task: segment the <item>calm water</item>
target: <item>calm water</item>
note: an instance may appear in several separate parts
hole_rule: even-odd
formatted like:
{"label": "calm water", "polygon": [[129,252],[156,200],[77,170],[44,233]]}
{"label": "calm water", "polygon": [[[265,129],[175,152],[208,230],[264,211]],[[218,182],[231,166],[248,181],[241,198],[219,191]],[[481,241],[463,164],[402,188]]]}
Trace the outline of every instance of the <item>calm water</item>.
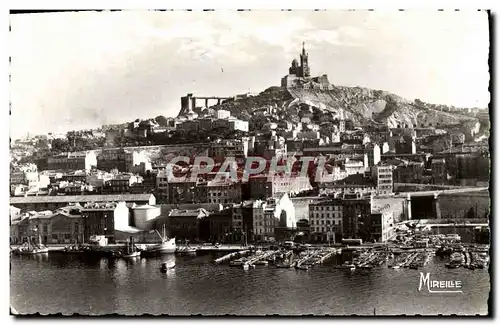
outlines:
{"label": "calm water", "polygon": [[[395,270],[383,267],[369,271],[359,270],[352,274],[345,270],[335,269],[327,265],[316,267],[308,271],[289,269],[278,269],[271,266],[262,266],[246,271],[242,269],[225,265],[213,265],[213,255],[190,257],[139,258],[134,261],[101,259],[55,254],[12,257],[10,286],[11,305],[20,313],[73,313],[101,315],[111,313],[131,315],[152,314],[189,315],[193,314],[214,315],[264,315],[269,314],[292,315],[314,314],[347,315],[372,315],[375,307],[377,315],[425,314],[487,314],[487,303],[490,287],[488,270],[445,269],[443,261],[437,258],[425,268],[435,280],[459,280],[463,282],[463,293],[434,294],[418,290],[420,270],[403,269]],[[165,274],[159,272],[160,262],[174,258],[177,267]]]}

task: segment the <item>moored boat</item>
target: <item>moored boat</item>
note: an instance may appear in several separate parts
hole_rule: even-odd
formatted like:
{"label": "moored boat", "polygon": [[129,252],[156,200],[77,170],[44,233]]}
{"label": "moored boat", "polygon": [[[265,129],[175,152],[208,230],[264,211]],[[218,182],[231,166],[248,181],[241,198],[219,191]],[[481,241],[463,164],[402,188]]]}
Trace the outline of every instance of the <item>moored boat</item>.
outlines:
{"label": "moored boat", "polygon": [[196,255],[197,251],[197,249],[193,247],[185,246],[183,247],[177,247],[176,249],[176,253],[182,255]]}
{"label": "moored boat", "polygon": [[47,253],[49,252],[49,248],[42,244],[41,243],[41,238],[39,235],[39,243],[41,244],[32,243],[30,239],[22,245],[16,249],[12,250],[12,253],[16,255],[31,255]]}
{"label": "moored boat", "polygon": [[161,236],[157,230],[152,230],[160,237],[161,241],[160,243],[147,248],[147,249],[143,251],[144,256],[145,255],[155,255],[168,254],[172,254],[176,252],[176,247],[175,238],[170,238],[169,240],[166,236]]}

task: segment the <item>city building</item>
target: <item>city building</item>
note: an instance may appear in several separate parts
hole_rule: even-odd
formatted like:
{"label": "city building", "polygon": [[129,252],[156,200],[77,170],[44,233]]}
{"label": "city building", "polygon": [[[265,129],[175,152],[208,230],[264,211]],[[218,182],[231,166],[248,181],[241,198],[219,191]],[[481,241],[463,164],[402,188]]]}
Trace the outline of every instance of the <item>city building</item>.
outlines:
{"label": "city building", "polygon": [[[200,209],[188,210],[172,210],[169,214],[167,221],[167,226],[170,238],[174,237],[180,240],[199,240],[199,223],[201,219],[206,217],[210,214],[205,209],[199,208]],[[159,224],[155,225],[158,229]]]}
{"label": "city building", "polygon": [[211,142],[208,152],[209,157],[223,161],[227,157],[247,157],[248,153],[248,139],[245,138],[241,139],[227,139],[223,140],[219,139]]}
{"label": "city building", "polygon": [[371,198],[365,198],[359,193],[354,194],[347,194],[343,196],[342,231],[342,238],[359,238],[365,235],[363,227],[359,227],[364,224],[368,224],[369,219],[371,215]]}
{"label": "city building", "polygon": [[291,175],[277,173],[271,176],[265,174],[251,175],[248,180],[250,196],[253,199],[265,199],[279,196],[285,194],[295,195],[301,192],[311,190],[312,188],[309,177],[296,174],[289,174]]}
{"label": "city building", "polygon": [[403,136],[401,137],[395,141],[395,153],[398,154],[416,154],[416,146],[414,138],[410,136]]}
{"label": "city building", "polygon": [[228,119],[231,115],[232,114],[228,111],[226,110],[218,110],[217,113],[217,119]]}
{"label": "city building", "polygon": [[134,184],[142,182],[142,177],[130,174],[121,174],[116,176],[112,179],[108,180],[106,185],[106,190],[112,193],[130,193],[130,187]]}
{"label": "city building", "polygon": [[363,238],[367,241],[374,242],[386,242],[395,234],[394,227],[394,220],[392,211],[390,205],[378,211],[372,212],[372,213],[369,219],[369,224],[367,225],[370,229],[368,238]]}
{"label": "city building", "polygon": [[342,199],[325,199],[324,201],[316,202],[309,204],[309,222],[311,234],[311,238],[320,242],[333,242],[331,243],[339,242],[342,238],[343,203]]}
{"label": "city building", "polygon": [[128,156],[126,151],[122,148],[111,148],[107,149],[103,149],[100,154],[97,158],[97,169],[109,172],[114,169],[117,169],[118,171],[123,173],[126,172],[129,166],[132,159]]}
{"label": "city building", "polygon": [[52,170],[70,171],[75,170],[89,170],[93,167],[97,166],[97,159],[95,151],[84,151],[82,152],[71,152],[66,154],[62,154],[57,156],[47,157],[47,169]]}
{"label": "city building", "polygon": [[84,236],[86,240],[90,240],[94,238],[104,236],[108,243],[115,243],[115,229],[129,228],[129,209],[124,201],[120,202],[112,202],[90,203],[85,204],[81,210],[84,227]]}
{"label": "city building", "polygon": [[40,196],[14,197],[10,198],[10,204],[18,208],[23,212],[30,211],[39,211],[50,210],[52,211],[66,206],[73,203],[83,205],[87,203],[98,202],[119,202],[123,201],[128,203],[156,205],[156,199],[154,195],[150,194],[119,194],[113,195],[81,195],[71,196],[67,195],[61,196]]}
{"label": "city building", "polygon": [[393,192],[393,167],[390,165],[380,165],[380,164],[376,166],[372,166],[371,171],[371,175],[373,180],[376,185],[378,195],[391,195]]}
{"label": "city building", "polygon": [[432,159],[431,163],[432,179],[435,185],[436,184],[442,184],[447,181],[447,171],[446,164],[445,160],[441,158],[442,159]]}
{"label": "city building", "polygon": [[229,178],[225,178],[219,179],[216,178],[208,182],[206,186],[207,192],[208,203],[217,203],[221,204],[238,203],[242,201],[242,189],[241,182],[233,180]]}
{"label": "city building", "polygon": [[237,237],[238,233],[232,227],[232,213],[233,215],[232,206],[223,210],[209,213],[210,214],[199,219],[198,225],[199,229],[198,232],[200,241],[209,242],[230,243],[234,243],[237,241]]}
{"label": "city building", "polygon": [[396,166],[393,170],[393,183],[419,183],[421,182],[424,170],[424,162],[404,162],[400,165]]}

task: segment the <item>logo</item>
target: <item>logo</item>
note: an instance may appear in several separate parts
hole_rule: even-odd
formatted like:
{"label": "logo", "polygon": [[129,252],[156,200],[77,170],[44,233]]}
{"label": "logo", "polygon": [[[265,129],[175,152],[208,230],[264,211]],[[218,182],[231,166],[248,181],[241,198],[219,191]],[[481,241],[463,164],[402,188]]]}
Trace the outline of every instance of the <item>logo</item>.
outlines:
{"label": "logo", "polygon": [[426,273],[426,275],[420,271],[420,282],[418,291],[422,291],[425,288],[427,288],[427,291],[431,293],[463,293],[462,288],[462,282],[455,280],[431,280],[430,273]]}

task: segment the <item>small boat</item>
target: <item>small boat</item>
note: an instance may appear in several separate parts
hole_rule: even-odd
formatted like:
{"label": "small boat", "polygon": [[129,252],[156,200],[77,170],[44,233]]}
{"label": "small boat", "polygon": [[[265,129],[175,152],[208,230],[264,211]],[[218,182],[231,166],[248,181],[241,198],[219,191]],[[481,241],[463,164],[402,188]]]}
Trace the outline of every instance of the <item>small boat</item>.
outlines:
{"label": "small boat", "polygon": [[236,260],[230,261],[229,265],[232,266],[240,266],[246,263],[247,259],[245,258],[240,258],[242,259],[238,259]]}
{"label": "small boat", "polygon": [[411,269],[418,269],[418,266],[416,264],[412,264],[408,267]]}
{"label": "small boat", "polygon": [[245,263],[243,264],[242,265],[242,266],[244,270],[248,270],[249,268],[249,264]]}
{"label": "small boat", "polygon": [[394,269],[398,269],[401,267],[399,265],[395,265],[391,267]]}
{"label": "small boat", "polygon": [[176,253],[183,255],[195,255],[197,253],[197,249],[193,247],[189,247],[188,246],[184,247],[180,247],[176,248]]}
{"label": "small boat", "polygon": [[352,264],[346,264],[345,267],[347,268],[352,272],[354,272],[356,268],[356,266]]}
{"label": "small boat", "polygon": [[261,261],[257,261],[253,264],[258,265],[267,265],[270,263],[266,260],[259,260]]}
{"label": "small boat", "polygon": [[175,267],[175,262],[173,261],[166,261],[168,262],[164,262],[161,264],[160,271],[165,272],[170,269],[176,268]]}

